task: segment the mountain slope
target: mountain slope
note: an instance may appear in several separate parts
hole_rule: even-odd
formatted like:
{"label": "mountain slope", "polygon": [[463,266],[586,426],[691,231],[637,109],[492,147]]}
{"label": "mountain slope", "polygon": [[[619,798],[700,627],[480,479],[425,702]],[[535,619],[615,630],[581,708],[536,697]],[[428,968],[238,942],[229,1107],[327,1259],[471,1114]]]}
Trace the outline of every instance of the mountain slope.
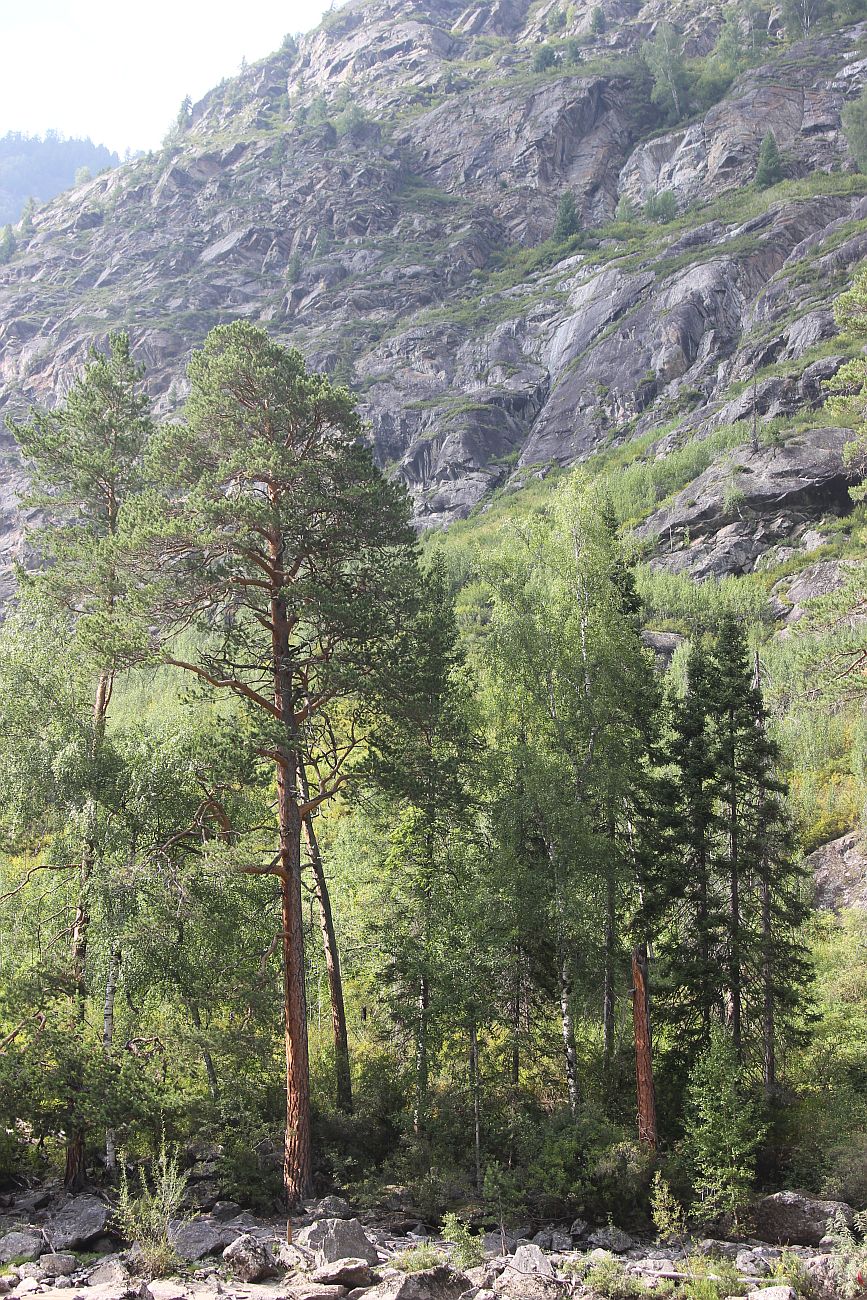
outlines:
{"label": "mountain slope", "polygon": [[[840,126],[840,109],[866,82],[865,23],[765,54],[766,62],[741,74],[722,99],[688,125],[665,131],[637,53],[662,15],[676,20],[693,55],[711,48],[725,12],[613,0],[605,6],[605,31],[591,38],[592,6],[505,0],[466,6],[447,0],[359,0],[328,16],[321,28],[205,96],[172,147],[106,174],[49,204],[36,215],[34,235],[0,271],[0,406],[15,410],[63,391],[92,342],[118,326],[130,329],[162,414],[176,410],[185,392],[184,364],[212,324],[240,316],[255,319],[356,389],[381,462],[407,482],[422,528],[465,516],[496,486],[514,485],[622,441],[660,431],[645,452],[651,456],[732,427],[730,445],[748,440],[750,420],[795,417],[794,437],[842,358],[833,348],[832,298],[867,251],[867,179],[856,174]],[[646,536],[666,539],[659,563],[704,574],[749,571],[763,551],[826,512],[849,508],[838,435],[809,436],[795,470],[807,486],[782,512],[766,492],[764,531],[749,527],[717,540],[736,521],[722,507],[698,520],[678,503],[646,524]],[[770,128],[785,152],[787,181],[762,194],[750,187],[761,137]],[[639,204],[665,189],[675,194],[679,215],[665,226],[641,218],[611,224],[621,195]],[[546,243],[563,191],[574,192],[587,236],[559,249]],[[1,562],[20,546],[13,494],[20,478],[7,440]],[[534,57],[547,41],[555,66],[536,72]],[[754,452],[764,467],[771,448]]]}

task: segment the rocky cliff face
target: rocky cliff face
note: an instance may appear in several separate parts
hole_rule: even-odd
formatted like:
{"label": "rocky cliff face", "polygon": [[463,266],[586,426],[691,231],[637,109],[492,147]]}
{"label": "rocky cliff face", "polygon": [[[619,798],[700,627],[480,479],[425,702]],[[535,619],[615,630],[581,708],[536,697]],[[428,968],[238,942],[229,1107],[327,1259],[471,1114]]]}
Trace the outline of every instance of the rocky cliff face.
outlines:
{"label": "rocky cliff face", "polygon": [[[648,454],[659,455],[724,427],[787,415],[815,407],[842,357],[834,353],[831,301],[867,248],[867,184],[857,177],[840,128],[840,109],[867,81],[866,24],[770,53],[698,121],[661,134],[643,80],[628,61],[662,15],[676,18],[693,53],[712,46],[723,13],[627,0],[607,0],[605,33],[590,38],[592,5],[502,0],[466,5],[450,0],[353,0],[310,35],[213,91],[195,107],[189,127],[168,147],[63,195],[37,214],[34,235],[0,271],[0,405],[12,410],[62,394],[91,344],[115,327],[129,328],[161,413],[174,412],[185,395],[185,361],[213,324],[239,317],[255,319],[357,391],[381,463],[407,483],[421,528],[464,517],[495,487],[581,459],[603,446],[657,430]],[[795,447],[757,447],[740,461],[733,493],[730,466],[718,464],[644,526],[660,564],[702,575],[751,569],[765,550],[847,503],[840,430],[815,429]],[[574,192],[585,229],[603,226],[601,237],[565,257],[529,255],[550,234],[559,197]],[[681,216],[666,226],[605,230],[622,195],[640,204],[663,189],[673,191]],[[750,188],[761,136],[774,130],[792,183],[763,197]],[[0,566],[20,544],[13,496],[20,477],[8,440],[0,505]],[[545,72],[533,71],[533,54],[555,28],[560,61]]]}

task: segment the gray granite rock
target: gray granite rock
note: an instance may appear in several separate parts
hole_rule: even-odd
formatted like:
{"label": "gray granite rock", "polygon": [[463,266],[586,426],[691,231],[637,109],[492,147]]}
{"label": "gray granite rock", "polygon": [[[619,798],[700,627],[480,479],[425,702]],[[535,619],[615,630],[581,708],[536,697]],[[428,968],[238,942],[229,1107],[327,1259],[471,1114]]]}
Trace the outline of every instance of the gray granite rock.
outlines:
{"label": "gray granite rock", "polygon": [[49,1240],[54,1251],[63,1251],[71,1248],[84,1247],[104,1234],[110,1222],[111,1210],[105,1202],[94,1196],[77,1196],[70,1199],[52,1214],[46,1229]]}
{"label": "gray granite rock", "polygon": [[300,1230],[296,1235],[297,1244],[315,1251],[317,1266],[347,1258],[359,1258],[370,1264],[377,1264],[379,1257],[377,1248],[365,1232],[363,1227],[358,1219],[345,1219],[326,1218]]}
{"label": "gray granite rock", "polygon": [[45,1250],[45,1241],[42,1235],[34,1231],[25,1230],[21,1231],[16,1230],[5,1234],[0,1240],[0,1264],[5,1264],[14,1259],[34,1260]]}
{"label": "gray granite rock", "polygon": [[754,1230],[760,1239],[773,1243],[818,1246],[826,1234],[829,1224],[835,1215],[841,1215],[846,1223],[851,1224],[853,1216],[851,1207],[841,1202],[820,1199],[798,1191],[782,1191],[762,1198],[752,1206],[751,1214]]}

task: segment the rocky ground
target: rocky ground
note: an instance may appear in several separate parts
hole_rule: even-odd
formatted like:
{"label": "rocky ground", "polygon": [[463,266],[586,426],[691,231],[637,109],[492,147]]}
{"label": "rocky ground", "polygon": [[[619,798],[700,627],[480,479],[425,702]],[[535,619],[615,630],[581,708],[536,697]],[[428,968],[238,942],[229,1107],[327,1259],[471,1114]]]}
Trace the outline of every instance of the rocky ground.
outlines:
{"label": "rocky ground", "polygon": [[[851,1208],[789,1191],[764,1197],[753,1208],[752,1229],[758,1236],[737,1241],[697,1240],[665,1246],[642,1244],[617,1226],[592,1227],[581,1219],[569,1224],[521,1225],[484,1234],[484,1262],[462,1270],[455,1245],[437,1236],[434,1228],[403,1211],[355,1216],[347,1201],[333,1195],[307,1207],[307,1212],[292,1223],[292,1244],[286,1242],[286,1222],[258,1219],[230,1201],[216,1202],[207,1213],[171,1223],[171,1236],[176,1253],[186,1266],[181,1274],[167,1279],[145,1280],[139,1247],[122,1248],[114,1233],[111,1205],[95,1194],[69,1198],[29,1192],[0,1201],[0,1294],[91,1300],[188,1300],[199,1295],[271,1300],[515,1300],[560,1300],[564,1296],[594,1298],[596,1291],[582,1280],[593,1268],[617,1259],[625,1275],[640,1280],[651,1289],[663,1281],[684,1279],[687,1257],[706,1257],[711,1274],[714,1258],[734,1265],[749,1296],[755,1291],[765,1300],[796,1300],[792,1281],[802,1288],[806,1281],[815,1300],[834,1300],[836,1292],[827,1226],[836,1211],[851,1223]],[[412,1273],[399,1266],[406,1251],[425,1243],[439,1250],[442,1261]],[[798,1279],[786,1278],[785,1269],[799,1273]]]}

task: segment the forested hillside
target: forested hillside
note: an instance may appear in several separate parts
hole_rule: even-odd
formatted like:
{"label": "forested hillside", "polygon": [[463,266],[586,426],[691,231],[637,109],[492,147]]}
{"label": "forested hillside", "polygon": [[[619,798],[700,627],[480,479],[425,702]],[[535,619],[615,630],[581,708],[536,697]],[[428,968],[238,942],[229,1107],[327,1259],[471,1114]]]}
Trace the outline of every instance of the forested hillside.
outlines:
{"label": "forested hillside", "polygon": [[49,132],[43,137],[26,135],[19,132],[8,132],[0,141],[0,224],[19,223],[28,200],[46,202],[62,191],[90,179],[92,175],[118,165],[120,160],[117,154],[100,145],[94,145],[90,139],[63,138],[55,132]]}
{"label": "forested hillside", "polygon": [[[644,1295],[713,1300],[768,1282],[815,1300],[862,1292],[867,1201],[867,967],[864,488],[867,405],[867,23],[853,5],[532,4],[357,0],[188,109],[165,147],[42,206],[17,227],[0,276],[0,397],[7,419],[4,510],[5,614],[0,641],[0,1166],[13,1199],[0,1261],[115,1238],[126,1280],[220,1251],[247,1282],[288,1266],[297,1300],[339,1300],[387,1259],[422,1281],[385,1274],[371,1300]],[[313,1195],[330,1195],[294,1254],[264,1246],[240,1210],[301,1215]],[[96,1189],[98,1227],[65,1236],[56,1225],[88,1197],[43,1206],[21,1188],[52,1183],[71,1195]],[[334,1192],[371,1216],[377,1241],[344,1223]],[[56,1276],[41,1262],[16,1288]]]}

